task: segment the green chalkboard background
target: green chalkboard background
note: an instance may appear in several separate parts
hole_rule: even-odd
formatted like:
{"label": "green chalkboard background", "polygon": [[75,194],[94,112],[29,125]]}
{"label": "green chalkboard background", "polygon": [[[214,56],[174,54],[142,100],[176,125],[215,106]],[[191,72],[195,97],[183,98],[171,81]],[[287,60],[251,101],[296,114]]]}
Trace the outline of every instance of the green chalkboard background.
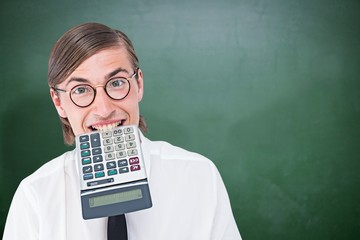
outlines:
{"label": "green chalkboard background", "polygon": [[47,161],[70,149],[63,145],[58,118],[49,96],[47,82],[47,62],[50,50],[57,39],[69,28],[80,23],[92,21],[101,22],[124,31],[133,40],[145,78],[145,95],[140,108],[150,127],[148,137],[154,140],[164,140],[209,157],[217,166],[227,187],[237,223],[243,238],[247,240],[277,239],[360,239],[360,2],[356,0],[218,0],[181,0],[123,0],[101,1],[96,0],[58,1],[42,0],[36,1],[2,0],[0,4],[0,118],[0,190],[0,224],[2,233],[11,199],[20,181]]}

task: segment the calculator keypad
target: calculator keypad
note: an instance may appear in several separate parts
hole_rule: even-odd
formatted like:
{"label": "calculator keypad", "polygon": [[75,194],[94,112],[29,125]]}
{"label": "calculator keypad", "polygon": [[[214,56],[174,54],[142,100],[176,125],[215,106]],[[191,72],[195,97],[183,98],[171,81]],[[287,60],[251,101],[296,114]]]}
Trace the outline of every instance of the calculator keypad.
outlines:
{"label": "calculator keypad", "polygon": [[103,132],[98,132],[86,134],[77,137],[77,142],[80,153],[80,159],[82,179],[83,179],[88,187],[106,183],[114,182],[119,175],[131,174],[142,169],[141,161],[142,161],[138,146],[140,142],[138,138],[137,130],[135,126],[126,126]]}

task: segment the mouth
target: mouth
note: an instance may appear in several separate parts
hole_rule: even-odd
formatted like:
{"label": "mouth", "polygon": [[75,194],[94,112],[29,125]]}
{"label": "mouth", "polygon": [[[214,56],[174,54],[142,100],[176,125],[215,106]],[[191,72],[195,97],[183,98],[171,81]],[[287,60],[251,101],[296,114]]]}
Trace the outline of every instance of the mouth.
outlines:
{"label": "mouth", "polygon": [[119,121],[108,123],[102,123],[91,125],[89,128],[90,131],[109,131],[117,127],[122,126],[125,122],[125,120],[121,120]]}

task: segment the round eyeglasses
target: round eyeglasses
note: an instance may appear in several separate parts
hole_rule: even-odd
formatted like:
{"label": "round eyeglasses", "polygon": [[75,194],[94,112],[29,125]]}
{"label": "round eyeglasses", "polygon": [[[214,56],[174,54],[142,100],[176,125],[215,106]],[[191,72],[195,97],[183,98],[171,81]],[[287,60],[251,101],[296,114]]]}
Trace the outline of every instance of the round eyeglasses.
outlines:
{"label": "round eyeglasses", "polygon": [[121,100],[127,97],[130,91],[130,80],[138,74],[138,68],[129,78],[119,77],[108,80],[104,85],[100,85],[92,86],[88,84],[81,84],[77,85],[68,91],[54,87],[52,87],[55,91],[68,93],[72,102],[79,107],[88,107],[93,103],[96,96],[96,88],[102,87],[108,96],[112,99],[117,100]]}

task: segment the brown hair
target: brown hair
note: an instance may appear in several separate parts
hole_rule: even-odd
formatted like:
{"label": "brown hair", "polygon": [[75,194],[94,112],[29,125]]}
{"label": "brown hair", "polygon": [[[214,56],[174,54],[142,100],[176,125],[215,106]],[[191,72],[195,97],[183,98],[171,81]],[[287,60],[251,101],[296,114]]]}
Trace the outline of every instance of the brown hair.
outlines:
{"label": "brown hair", "polygon": [[[48,67],[48,83],[50,87],[54,87],[65,80],[81,63],[91,56],[102,50],[115,47],[123,47],[126,49],[135,70],[139,67],[139,62],[131,41],[123,32],[98,23],[86,23],[74,27],[66,32],[56,43],[53,48],[50,55]],[[70,145],[74,144],[74,134],[67,118],[60,117],[63,134],[65,143]],[[139,127],[143,132],[147,132],[147,126],[144,118],[140,115]]]}

